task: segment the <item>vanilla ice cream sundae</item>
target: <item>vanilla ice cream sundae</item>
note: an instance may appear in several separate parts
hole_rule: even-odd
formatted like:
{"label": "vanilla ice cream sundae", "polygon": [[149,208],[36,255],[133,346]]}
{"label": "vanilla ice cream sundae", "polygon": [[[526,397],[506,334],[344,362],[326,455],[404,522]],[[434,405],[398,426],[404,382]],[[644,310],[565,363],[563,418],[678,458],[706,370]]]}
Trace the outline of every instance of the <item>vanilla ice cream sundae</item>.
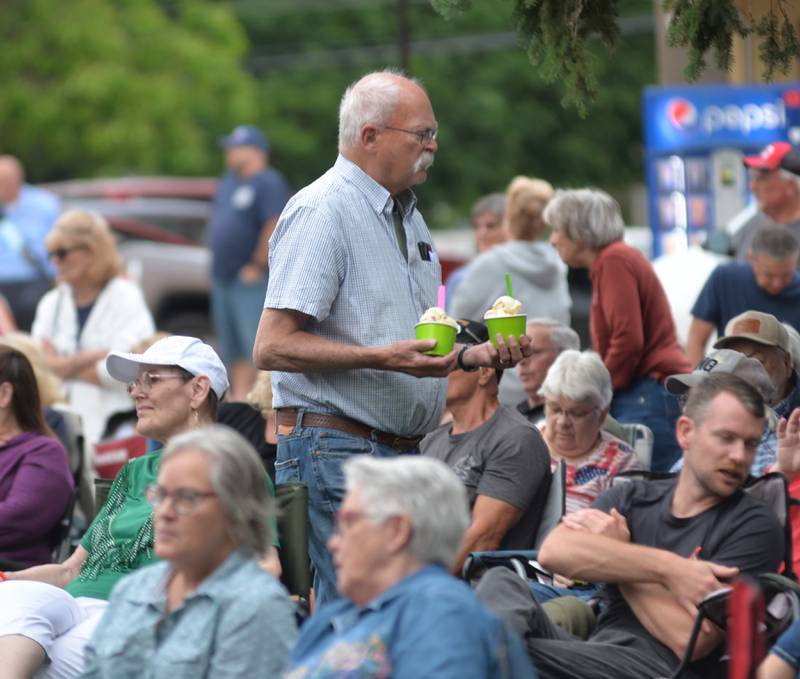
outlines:
{"label": "vanilla ice cream sundae", "polygon": [[505,295],[498,298],[491,307],[484,315],[484,319],[497,318],[502,318],[510,316],[519,316],[522,312],[522,306],[521,302],[509,296]]}
{"label": "vanilla ice cream sundae", "polygon": [[422,315],[419,320],[419,323],[440,323],[448,325],[458,329],[458,325],[456,321],[447,314],[444,310],[437,306],[435,306],[427,309]]}

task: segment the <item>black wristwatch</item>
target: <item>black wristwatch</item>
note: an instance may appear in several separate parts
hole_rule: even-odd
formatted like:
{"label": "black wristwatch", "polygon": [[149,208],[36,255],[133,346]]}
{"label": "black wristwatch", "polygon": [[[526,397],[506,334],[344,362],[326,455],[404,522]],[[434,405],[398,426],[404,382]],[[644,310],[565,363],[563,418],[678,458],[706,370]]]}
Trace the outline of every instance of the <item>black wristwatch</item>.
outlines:
{"label": "black wristwatch", "polygon": [[470,346],[468,345],[464,345],[457,355],[457,367],[465,372],[475,372],[479,370],[479,366],[468,367],[464,364],[463,359],[464,354]]}

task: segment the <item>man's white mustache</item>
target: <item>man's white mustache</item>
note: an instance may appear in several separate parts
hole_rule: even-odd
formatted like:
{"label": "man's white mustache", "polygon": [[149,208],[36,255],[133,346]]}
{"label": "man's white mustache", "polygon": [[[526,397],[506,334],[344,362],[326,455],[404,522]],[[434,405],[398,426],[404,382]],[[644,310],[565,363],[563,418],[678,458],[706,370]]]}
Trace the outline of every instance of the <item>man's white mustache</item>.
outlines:
{"label": "man's white mustache", "polygon": [[424,151],[415,163],[413,169],[414,172],[417,172],[429,169],[433,165],[434,161],[434,153],[430,151]]}

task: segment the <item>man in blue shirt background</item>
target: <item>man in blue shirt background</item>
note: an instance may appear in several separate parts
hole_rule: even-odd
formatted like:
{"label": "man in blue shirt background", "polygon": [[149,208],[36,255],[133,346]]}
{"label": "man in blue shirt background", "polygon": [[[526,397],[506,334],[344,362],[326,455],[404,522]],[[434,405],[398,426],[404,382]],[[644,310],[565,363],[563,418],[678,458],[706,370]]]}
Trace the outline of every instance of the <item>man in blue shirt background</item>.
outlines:
{"label": "man in blue shirt background", "polygon": [[53,271],[48,262],[44,241],[61,209],[59,198],[47,190],[24,184],[24,169],[19,160],[11,155],[2,155],[0,159],[0,294],[6,297],[20,329],[29,331],[39,298],[52,286]]}
{"label": "man in blue shirt background", "polygon": [[733,262],[720,265],[709,276],[692,309],[692,319],[686,343],[686,353],[691,363],[696,364],[703,358],[707,341],[715,329],[720,338],[727,323],[738,314],[748,310],[760,311],[774,315],[778,320],[787,322],[796,328],[800,327],[800,275],[796,271],[800,246],[790,230],[782,225],[766,225],[758,229],[753,238],[747,263]]}
{"label": "man in blue shirt background", "polygon": [[268,242],[278,218],[288,198],[288,186],[281,174],[269,166],[269,145],[263,133],[252,125],[239,125],[223,141],[227,171],[221,179],[214,200],[209,232],[209,240],[212,257],[212,313],[214,326],[231,379],[231,396],[233,400],[243,400],[256,377],[250,358],[266,290],[268,271]]}

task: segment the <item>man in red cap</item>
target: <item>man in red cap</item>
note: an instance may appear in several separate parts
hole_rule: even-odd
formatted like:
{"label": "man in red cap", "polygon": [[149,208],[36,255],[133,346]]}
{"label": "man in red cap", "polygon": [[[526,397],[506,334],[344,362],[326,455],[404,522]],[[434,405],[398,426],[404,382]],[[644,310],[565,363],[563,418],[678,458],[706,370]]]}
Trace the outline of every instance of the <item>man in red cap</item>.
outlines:
{"label": "man in red cap", "polygon": [[744,163],[749,171],[749,187],[755,198],[757,210],[754,214],[748,209],[733,219],[727,228],[732,234],[737,260],[746,261],[753,236],[759,227],[768,224],[781,224],[787,226],[796,238],[800,241],[800,150],[794,148],[787,142],[775,142],[768,145],[757,155],[744,157]]}

